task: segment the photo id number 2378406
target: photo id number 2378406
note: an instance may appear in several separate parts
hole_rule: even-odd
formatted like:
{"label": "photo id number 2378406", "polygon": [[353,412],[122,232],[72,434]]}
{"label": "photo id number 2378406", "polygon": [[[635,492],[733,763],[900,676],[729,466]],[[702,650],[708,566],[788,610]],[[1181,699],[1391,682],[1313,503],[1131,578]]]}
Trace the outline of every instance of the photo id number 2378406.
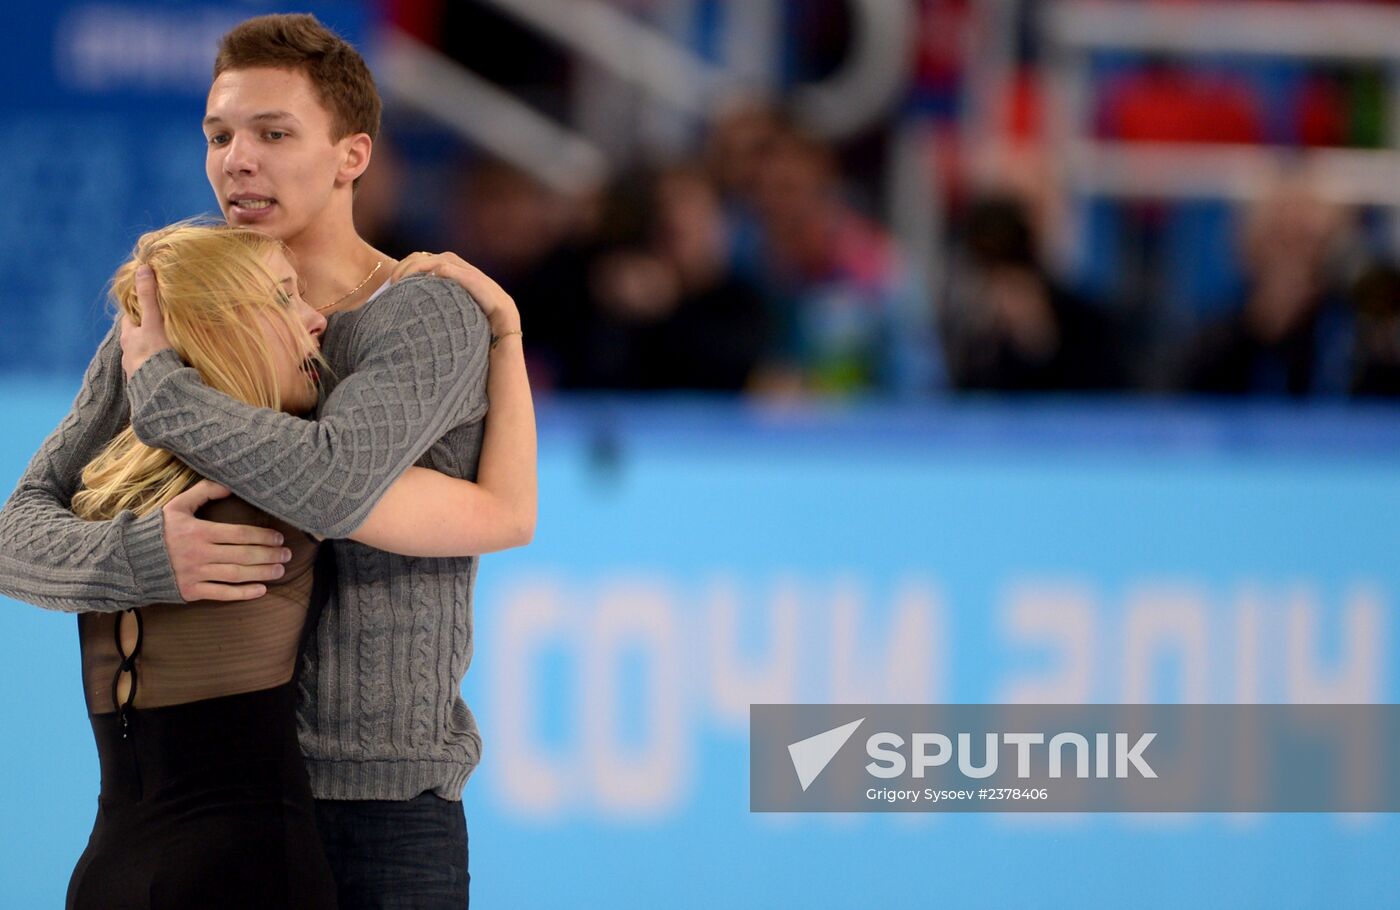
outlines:
{"label": "photo id number 2378406", "polygon": [[978,790],[978,798],[989,800],[1004,800],[1008,799],[1021,800],[1042,800],[1048,798],[1048,792],[1046,788],[987,788]]}

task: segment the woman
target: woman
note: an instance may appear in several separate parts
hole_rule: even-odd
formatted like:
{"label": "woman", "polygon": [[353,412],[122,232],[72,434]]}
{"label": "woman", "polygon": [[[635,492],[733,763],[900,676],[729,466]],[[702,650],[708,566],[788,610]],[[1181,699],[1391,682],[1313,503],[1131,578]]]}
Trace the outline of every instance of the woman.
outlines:
{"label": "woman", "polygon": [[[97,744],[102,776],[97,822],[69,885],[69,908],[186,907],[333,908],[336,888],[319,845],[306,771],[297,745],[295,667],[313,596],[314,540],[237,499],[218,499],[205,508],[203,518],[276,528],[292,554],[283,576],[252,602],[149,606],[116,614],[83,614],[79,620],[85,695]],[[326,321],[301,299],[294,270],[280,242],[250,230],[183,223],[145,235],[113,280],[112,295],[123,313],[138,320],[137,269],[148,265],[157,275],[162,316],[171,345],[211,388],[258,406],[305,414],[317,403],[317,372],[324,367],[315,345]],[[494,434],[487,426],[482,461],[526,460],[532,480],[507,472],[505,485],[475,484],[414,467],[391,489],[354,536],[362,542],[415,555],[460,555],[483,552],[512,537],[488,526],[504,515],[533,514],[533,442],[519,452],[519,437]],[[128,509],[140,515],[157,509],[200,480],[170,453],[143,445],[128,427],[86,468],[72,507],[80,517],[103,520]],[[493,326],[519,324],[511,300],[487,279],[443,260],[444,270],[480,296]],[[505,425],[532,418],[527,394],[503,395],[492,418]],[[523,360],[504,365],[502,381],[523,381]],[[428,267],[422,260],[400,266],[399,275]]]}

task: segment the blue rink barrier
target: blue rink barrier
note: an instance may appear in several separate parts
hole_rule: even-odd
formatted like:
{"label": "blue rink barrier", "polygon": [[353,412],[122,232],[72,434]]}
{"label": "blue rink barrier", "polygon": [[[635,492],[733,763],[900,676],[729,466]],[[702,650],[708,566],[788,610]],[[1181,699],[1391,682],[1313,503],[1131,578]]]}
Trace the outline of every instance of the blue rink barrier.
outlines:
{"label": "blue rink barrier", "polygon": [[[1400,410],[1380,406],[1333,410],[1039,400],[781,411],[686,400],[642,404],[594,398],[541,408],[541,511],[536,541],[526,550],[483,558],[477,589],[475,659],[463,689],[484,733],[484,761],[466,787],[474,897],[479,907],[1064,907],[1288,907],[1393,905],[1400,890],[1400,823],[1391,815],[752,815],[748,810],[748,705],[757,702],[1394,702],[1399,687],[1395,606],[1400,580],[1395,528],[1400,509]],[[8,647],[6,697],[0,701],[2,805],[0,907],[56,907],[96,811],[97,767],[82,704],[73,618],[3,601],[0,630]],[[0,384],[8,416],[0,450],[0,476],[13,479],[72,398],[73,384]]]}

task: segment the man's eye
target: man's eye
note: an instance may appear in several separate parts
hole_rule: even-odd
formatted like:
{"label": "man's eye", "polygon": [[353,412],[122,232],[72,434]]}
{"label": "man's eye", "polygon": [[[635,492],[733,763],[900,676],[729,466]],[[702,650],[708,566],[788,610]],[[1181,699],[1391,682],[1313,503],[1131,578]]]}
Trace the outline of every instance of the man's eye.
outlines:
{"label": "man's eye", "polygon": [[211,145],[221,145],[227,142],[228,138],[226,134],[213,134],[208,137],[208,143]]}
{"label": "man's eye", "polygon": [[268,130],[265,135],[272,140],[279,140],[286,137],[286,132],[278,130]]}

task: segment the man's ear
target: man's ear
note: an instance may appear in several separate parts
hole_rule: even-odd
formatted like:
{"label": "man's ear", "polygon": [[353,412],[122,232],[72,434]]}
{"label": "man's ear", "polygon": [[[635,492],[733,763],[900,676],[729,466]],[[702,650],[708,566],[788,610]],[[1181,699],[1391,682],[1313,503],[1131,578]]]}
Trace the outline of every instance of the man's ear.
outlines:
{"label": "man's ear", "polygon": [[342,164],[336,176],[339,184],[349,184],[362,175],[369,165],[372,154],[372,140],[367,133],[356,133],[342,139],[343,155]]}

